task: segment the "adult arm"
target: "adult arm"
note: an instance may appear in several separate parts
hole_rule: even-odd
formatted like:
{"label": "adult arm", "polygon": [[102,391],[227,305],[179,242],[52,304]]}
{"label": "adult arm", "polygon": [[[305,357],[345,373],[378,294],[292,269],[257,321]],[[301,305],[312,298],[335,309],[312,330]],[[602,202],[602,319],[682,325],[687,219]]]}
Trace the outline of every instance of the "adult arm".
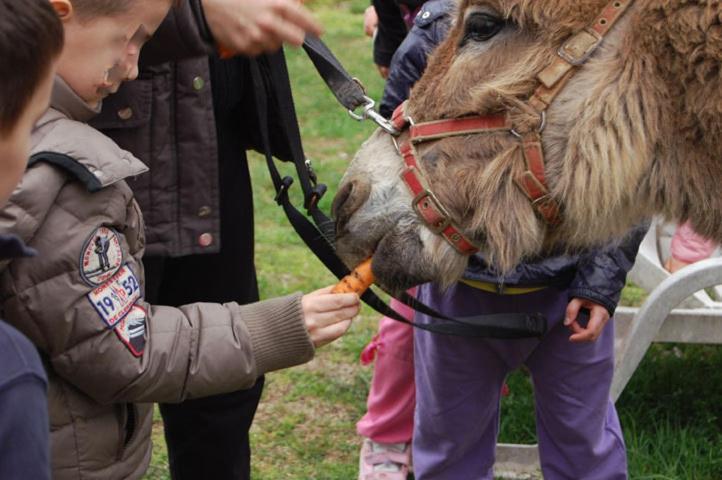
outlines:
{"label": "adult arm", "polygon": [[285,43],[298,46],[302,44],[306,33],[320,35],[322,30],[309,11],[297,0],[183,0],[179,5],[171,9],[170,13],[153,37],[144,48],[141,57],[141,64],[145,66],[211,54],[219,50],[219,45],[232,54],[253,56],[266,52],[276,51]]}
{"label": "adult arm", "polygon": [[386,67],[390,67],[392,57],[407,35],[407,28],[402,16],[401,11],[395,1],[391,0],[373,0],[373,5],[377,13],[378,19],[377,33],[375,38],[373,51],[374,63],[379,66]]}
{"label": "adult arm", "polygon": [[168,15],[153,36],[144,46],[141,53],[140,64],[146,66],[212,54],[216,49],[213,38],[204,16],[201,0],[183,0],[171,9]]}

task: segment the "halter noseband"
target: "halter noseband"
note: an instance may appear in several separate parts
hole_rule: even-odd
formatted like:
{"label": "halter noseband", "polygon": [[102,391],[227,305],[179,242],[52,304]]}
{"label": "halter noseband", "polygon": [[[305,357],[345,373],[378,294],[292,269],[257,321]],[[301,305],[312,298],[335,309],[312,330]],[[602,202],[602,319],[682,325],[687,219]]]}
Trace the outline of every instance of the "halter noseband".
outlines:
{"label": "halter noseband", "polygon": [[586,62],[601,44],[611,29],[634,2],[634,0],[614,0],[609,2],[591,24],[573,35],[561,46],[549,65],[537,75],[539,85],[527,103],[530,108],[539,114],[540,124],[536,130],[520,133],[514,130],[508,114],[465,117],[432,121],[416,124],[405,113],[407,101],[403,103],[394,111],[391,121],[397,137],[409,129],[409,136],[403,141],[395,144],[406,165],[401,176],[414,198],[412,205],[418,215],[430,230],[443,236],[460,254],[471,255],[479,250],[460,230],[429,187],[427,182],[419,168],[415,145],[453,136],[500,132],[506,132],[518,137],[527,169],[513,180],[530,201],[537,214],[552,228],[561,222],[560,206],[557,200],[551,196],[545,173],[545,163],[541,135],[546,122],[546,111],[572,77]]}

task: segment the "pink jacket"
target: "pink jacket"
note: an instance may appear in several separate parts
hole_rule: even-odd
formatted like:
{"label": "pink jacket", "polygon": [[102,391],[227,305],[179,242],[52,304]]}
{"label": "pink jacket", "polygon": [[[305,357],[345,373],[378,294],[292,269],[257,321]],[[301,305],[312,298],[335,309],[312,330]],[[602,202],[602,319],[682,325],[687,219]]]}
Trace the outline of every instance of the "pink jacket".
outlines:
{"label": "pink jacket", "polygon": [[694,231],[688,222],[678,226],[672,239],[671,250],[671,254],[676,259],[688,263],[693,263],[708,258],[717,247],[716,243],[701,236]]}

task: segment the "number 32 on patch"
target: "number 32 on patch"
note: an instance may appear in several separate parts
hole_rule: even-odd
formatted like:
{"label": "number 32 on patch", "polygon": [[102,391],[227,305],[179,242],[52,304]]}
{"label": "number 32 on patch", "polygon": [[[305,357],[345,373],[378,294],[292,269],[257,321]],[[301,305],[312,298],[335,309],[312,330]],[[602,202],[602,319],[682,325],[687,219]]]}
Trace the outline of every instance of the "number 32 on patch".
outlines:
{"label": "number 32 on patch", "polygon": [[140,286],[135,276],[129,267],[125,265],[112,277],[102,285],[90,292],[87,297],[108,328],[114,328],[131,310],[136,301],[140,299]]}

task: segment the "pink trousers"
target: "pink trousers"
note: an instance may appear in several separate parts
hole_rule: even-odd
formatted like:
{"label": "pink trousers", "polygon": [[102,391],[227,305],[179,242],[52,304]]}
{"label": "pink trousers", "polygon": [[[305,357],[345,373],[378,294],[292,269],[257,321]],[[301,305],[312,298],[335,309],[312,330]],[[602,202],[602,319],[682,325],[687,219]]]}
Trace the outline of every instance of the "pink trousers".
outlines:
{"label": "pink trousers", "polygon": [[716,247],[716,243],[701,236],[694,231],[688,222],[677,227],[671,243],[671,254],[676,259],[688,263],[693,263],[707,258],[712,254]]}
{"label": "pink trousers", "polygon": [[[366,349],[367,357],[369,351],[376,349],[376,359],[372,383],[367,402],[367,412],[357,424],[357,431],[361,436],[369,438],[378,443],[409,443],[412,437],[415,402],[414,364],[413,357],[413,328],[384,316],[380,322],[378,334]],[[410,321],[413,317],[413,310],[393,299],[390,306]],[[415,295],[415,289],[411,289],[408,294]]]}

